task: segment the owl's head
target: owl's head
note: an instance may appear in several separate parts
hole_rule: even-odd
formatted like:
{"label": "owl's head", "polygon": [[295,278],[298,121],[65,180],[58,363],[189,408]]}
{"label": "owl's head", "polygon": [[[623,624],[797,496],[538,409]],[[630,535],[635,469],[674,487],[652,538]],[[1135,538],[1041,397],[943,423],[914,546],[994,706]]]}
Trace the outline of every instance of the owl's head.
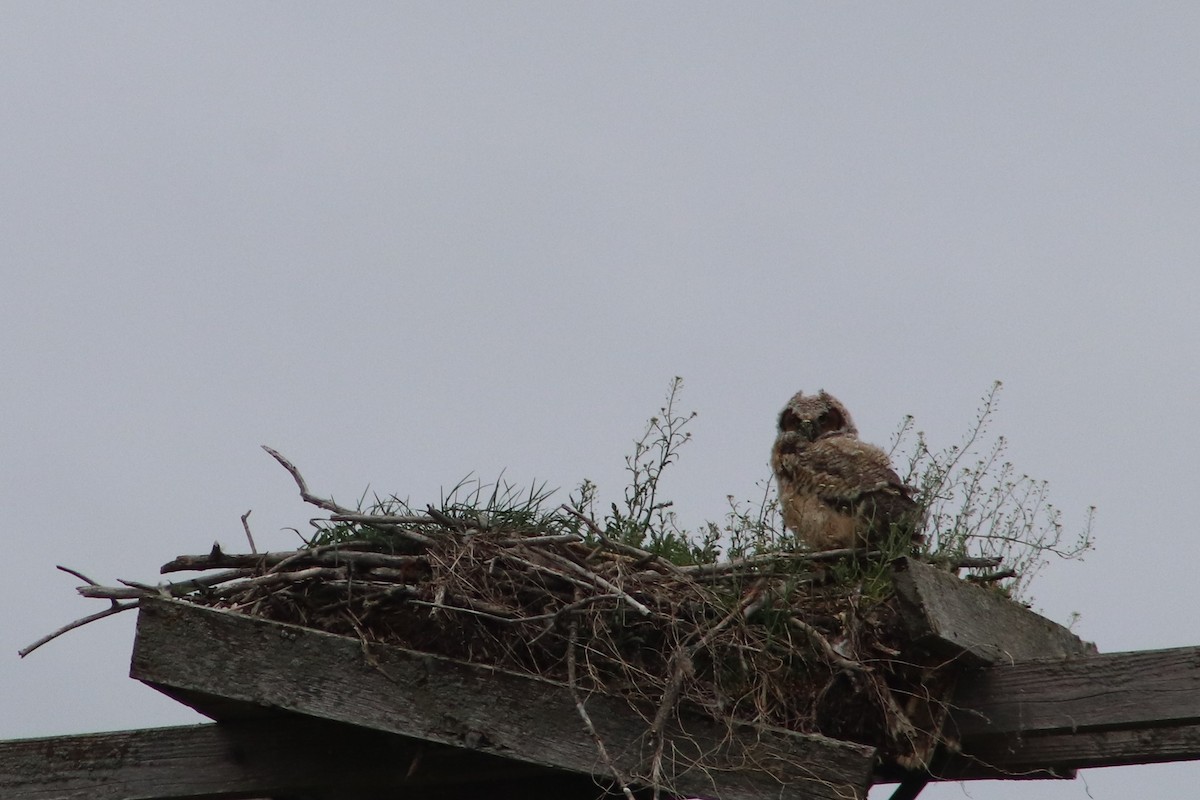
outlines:
{"label": "owl's head", "polygon": [[841,402],[822,389],[817,395],[809,395],[799,392],[791,398],[779,415],[778,428],[780,434],[795,434],[798,438],[808,441],[814,441],[831,436],[845,436],[856,437],[858,432],[849,413]]}

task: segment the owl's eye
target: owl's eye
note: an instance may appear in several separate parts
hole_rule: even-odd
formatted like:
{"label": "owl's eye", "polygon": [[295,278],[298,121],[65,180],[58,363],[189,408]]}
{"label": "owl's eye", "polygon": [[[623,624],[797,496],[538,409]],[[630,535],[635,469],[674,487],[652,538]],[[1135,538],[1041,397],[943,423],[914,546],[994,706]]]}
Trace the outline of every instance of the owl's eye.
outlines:
{"label": "owl's eye", "polygon": [[794,432],[800,429],[804,422],[795,414],[789,410],[785,410],[781,415],[779,423],[779,429],[784,432]]}
{"label": "owl's eye", "polygon": [[820,436],[830,432],[845,429],[846,423],[844,416],[836,409],[830,409],[819,418],[818,425],[818,435]]}

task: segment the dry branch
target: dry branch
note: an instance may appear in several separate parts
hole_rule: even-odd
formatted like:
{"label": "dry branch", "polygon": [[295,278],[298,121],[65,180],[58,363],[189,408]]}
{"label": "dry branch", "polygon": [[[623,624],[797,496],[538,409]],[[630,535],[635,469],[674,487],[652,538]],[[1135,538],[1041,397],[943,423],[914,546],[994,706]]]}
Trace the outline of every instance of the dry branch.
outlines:
{"label": "dry branch", "polygon": [[393,526],[412,525],[434,525],[438,522],[430,516],[416,515],[388,515],[353,513],[335,513],[330,516],[330,522],[347,522],[374,526],[379,525]]}
{"label": "dry branch", "polygon": [[135,599],[145,596],[167,596],[178,597],[252,575],[254,571],[247,569],[234,569],[183,581],[154,585],[141,584],[124,580],[125,587],[109,587],[93,584],[77,587],[77,591],[82,597],[111,599]]}
{"label": "dry branch", "polygon": [[160,573],[225,568],[253,569],[274,567],[284,562],[331,566],[353,565],[360,568],[386,567],[401,568],[424,564],[424,557],[412,555],[399,555],[338,549],[332,549],[321,552],[305,551],[271,552],[259,554],[227,554],[219,552],[202,555],[181,555],[161,567]]}
{"label": "dry branch", "polygon": [[578,622],[572,621],[569,628],[569,636],[567,652],[567,664],[568,684],[576,709],[606,768],[614,777],[627,800],[635,800],[630,786],[630,782],[612,760],[603,739],[598,733],[581,697],[577,678],[576,651],[578,640]]}
{"label": "dry branch", "polygon": [[114,602],[112,606],[102,611],[83,617],[65,625],[18,651],[20,657],[25,657],[43,645],[68,632],[82,626],[130,609],[138,607],[136,602],[124,603],[118,603]]}
{"label": "dry branch", "polygon": [[881,557],[881,552],[850,548],[816,552],[801,551],[772,553],[723,562],[691,565],[678,568],[684,573],[695,577],[745,572],[749,573],[760,571],[768,574],[775,570],[787,570],[792,565],[799,563],[833,561],[856,556],[865,559]]}
{"label": "dry branch", "polygon": [[266,445],[262,445],[263,449],[277,461],[293,478],[300,492],[301,498],[306,502],[336,514],[354,514],[352,510],[341,507],[331,500],[321,498],[310,493],[306,483],[299,471],[290,461],[277,451]]}
{"label": "dry branch", "polygon": [[247,538],[251,553],[257,553],[257,548],[254,541],[253,536],[248,523],[248,519],[251,513],[249,509],[246,513],[241,516],[241,520],[245,534]]}
{"label": "dry branch", "polygon": [[630,555],[638,559],[641,563],[648,564],[653,563],[662,571],[678,575],[681,571],[679,567],[666,559],[644,550],[612,540],[596,523],[591,517],[568,505],[564,504],[559,507],[571,516],[581,521],[604,547],[613,552]]}

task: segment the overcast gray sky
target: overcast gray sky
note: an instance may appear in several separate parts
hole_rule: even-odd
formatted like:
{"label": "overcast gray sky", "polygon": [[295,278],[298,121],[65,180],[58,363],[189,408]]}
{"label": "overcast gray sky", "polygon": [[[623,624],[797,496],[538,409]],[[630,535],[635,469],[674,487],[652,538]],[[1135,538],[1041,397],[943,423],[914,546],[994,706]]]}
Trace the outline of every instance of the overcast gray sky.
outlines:
{"label": "overcast gray sky", "polygon": [[[239,516],[248,509],[260,546],[291,547],[312,513],[259,444],[269,443],[296,461],[314,489],[350,503],[367,487],[425,502],[469,472],[571,488],[586,476],[619,499],[624,455],[675,374],[686,378],[684,405],[701,413],[668,489],[685,524],[721,515],[726,494],[748,495],[765,472],[776,412],[795,390],[827,388],[849,405],[866,439],[883,443],[906,413],[939,445],[957,442],[993,379],[1006,382],[995,429],[1009,437],[1016,467],[1046,480],[1072,528],[1097,504],[1097,550],[1083,563],[1050,567],[1032,588],[1037,607],[1110,651],[1200,644],[1196,519],[1190,507],[1200,472],[1198,295],[1200,291],[1200,10],[1191,3],[515,3],[206,4],[5,2],[0,10],[0,264],[0,487],[8,575],[0,585],[0,739],[185,723],[198,717],[127,677],[132,613],[79,630],[20,662],[14,651],[61,624],[103,606],[76,597],[63,563],[103,581],[156,578],[158,565],[178,554],[244,546]],[[1089,770],[1077,782],[931,786],[923,798],[1194,797],[1200,764]]]}

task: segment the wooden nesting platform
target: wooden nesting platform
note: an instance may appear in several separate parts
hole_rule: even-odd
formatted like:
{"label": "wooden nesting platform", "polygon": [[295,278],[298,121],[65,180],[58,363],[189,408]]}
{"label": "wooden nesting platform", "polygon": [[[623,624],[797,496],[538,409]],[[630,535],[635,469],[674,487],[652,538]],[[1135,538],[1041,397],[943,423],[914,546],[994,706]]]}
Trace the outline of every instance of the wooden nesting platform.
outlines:
{"label": "wooden nesting platform", "polygon": [[[570,687],[552,681],[389,646],[167,599],[141,601],[131,675],[215,720],[216,724],[0,742],[0,797],[18,800],[217,798],[471,800],[482,796],[526,800],[602,797],[614,791],[613,772],[636,773],[647,763],[646,719],[623,700],[596,694],[584,699],[594,735],[586,729]],[[862,800],[873,783],[909,778],[911,798],[925,779],[1070,777],[1075,768],[1200,758],[1200,648],[1101,655],[1070,632],[995,594],[913,560],[901,559],[893,569],[909,635],[936,656],[962,663],[952,705],[942,724],[948,739],[958,743],[935,756],[928,775],[908,776],[879,765],[874,748],[812,735],[746,725],[734,735],[707,718],[679,713],[667,729],[663,780],[683,793],[715,800]],[[693,766],[703,754],[707,768]]]}

